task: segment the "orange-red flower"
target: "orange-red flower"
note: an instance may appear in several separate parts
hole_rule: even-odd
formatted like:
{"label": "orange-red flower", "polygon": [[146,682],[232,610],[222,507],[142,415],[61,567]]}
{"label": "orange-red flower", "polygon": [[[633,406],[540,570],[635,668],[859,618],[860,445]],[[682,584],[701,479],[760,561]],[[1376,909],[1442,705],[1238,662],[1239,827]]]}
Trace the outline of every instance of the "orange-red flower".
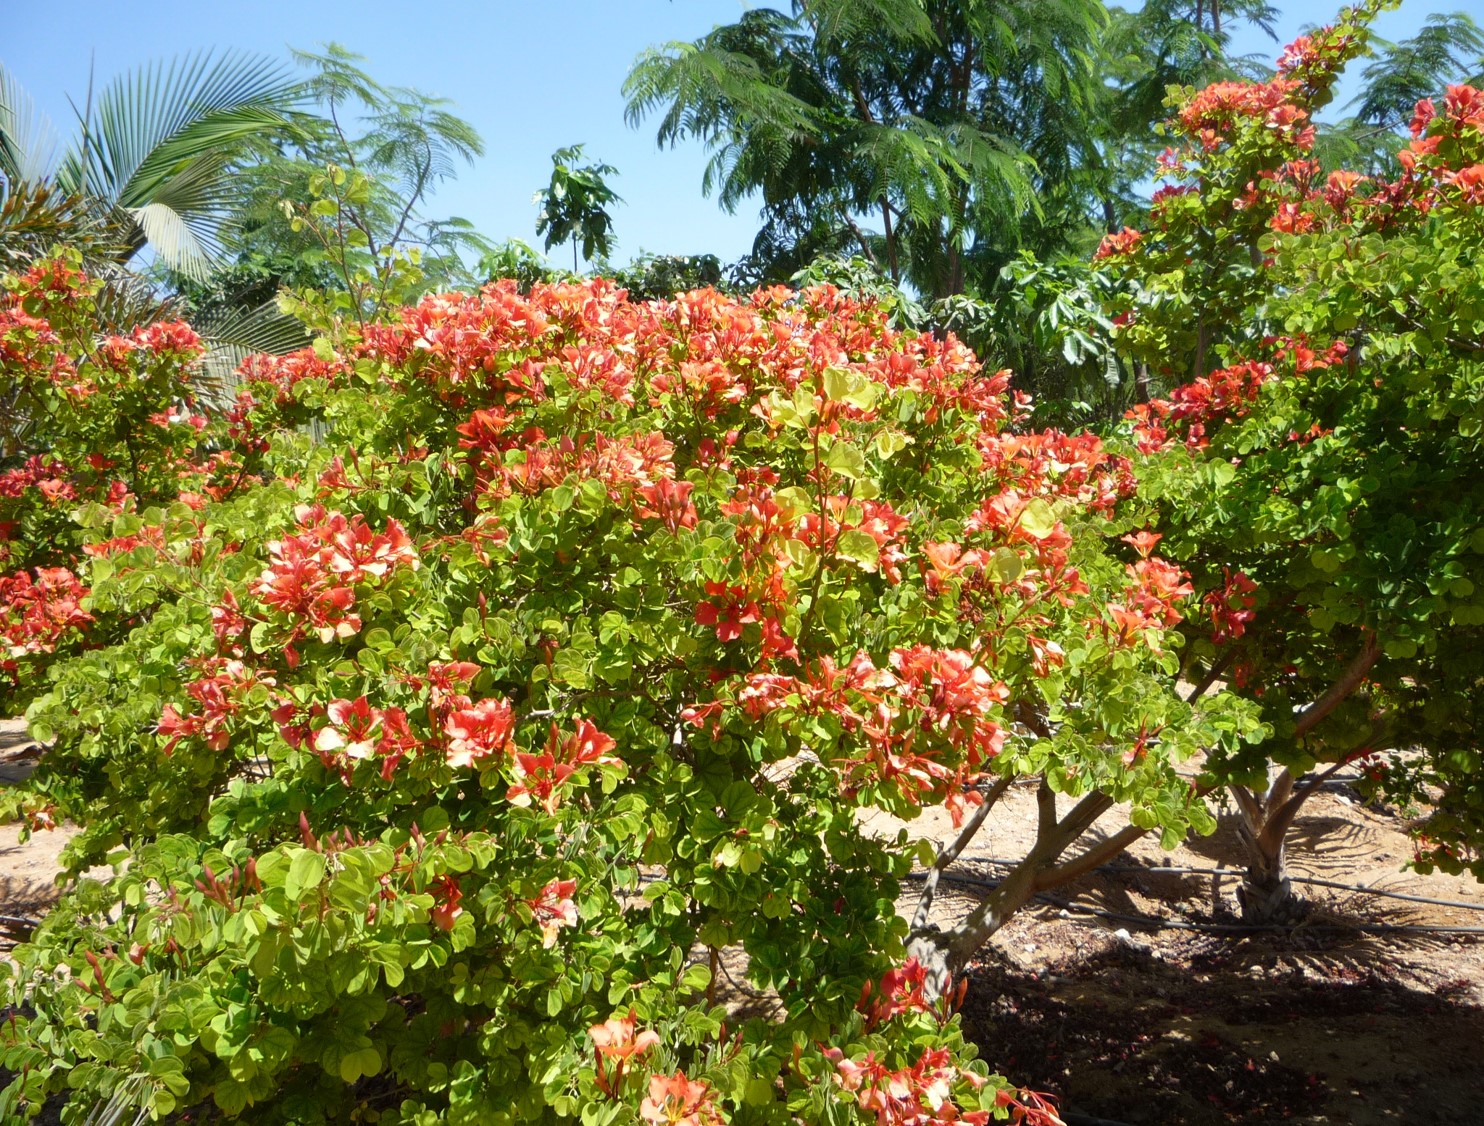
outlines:
{"label": "orange-red flower", "polygon": [[444,730],[450,738],[447,751],[448,766],[459,768],[473,765],[476,761],[503,754],[510,742],[514,726],[513,712],[509,700],[489,698],[472,705],[466,698],[456,698],[462,705],[455,708],[445,721]]}
{"label": "orange-red flower", "polygon": [[688,1080],[682,1069],[671,1076],[659,1075],[651,1077],[649,1093],[640,1106],[640,1119],[655,1126],[720,1126],[722,1119],[719,1109],[713,1104],[714,1092],[705,1082]]}

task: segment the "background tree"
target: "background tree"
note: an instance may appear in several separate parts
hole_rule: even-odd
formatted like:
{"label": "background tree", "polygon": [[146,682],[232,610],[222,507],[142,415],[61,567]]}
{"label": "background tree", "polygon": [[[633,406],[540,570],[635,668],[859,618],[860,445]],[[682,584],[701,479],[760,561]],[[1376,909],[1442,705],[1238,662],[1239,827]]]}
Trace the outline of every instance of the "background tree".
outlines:
{"label": "background tree", "polygon": [[641,253],[624,266],[612,271],[613,280],[626,290],[631,300],[640,301],[673,298],[678,294],[707,287],[726,288],[721,261],[713,254],[683,255],[660,255]]}
{"label": "background tree", "polygon": [[1290,918],[1297,912],[1283,866],[1286,837],[1306,799],[1344,764],[1360,763],[1368,789],[1409,803],[1430,793],[1438,813],[1423,827],[1419,861],[1479,872],[1484,825],[1478,815],[1481,669],[1484,617],[1484,448],[1479,407],[1484,378],[1473,324],[1482,278],[1478,258],[1484,93],[1460,84],[1416,108],[1395,180],[1342,169],[1325,175],[1313,157],[1313,111],[1327,101],[1341,65],[1364,50],[1367,25],[1381,5],[1372,2],[1290,46],[1271,82],[1215,86],[1181,100],[1168,167],[1172,191],[1158,194],[1146,229],[1109,236],[1102,258],[1129,283],[1117,308],[1119,347],[1140,361],[1194,378],[1138,411],[1134,434],[1150,459],[1141,470],[1172,556],[1184,565],[1216,618],[1211,631],[1190,633],[1185,676],[1197,693],[1224,682],[1260,703],[1272,735],[1249,753],[1211,763],[1228,781],[1252,859],[1242,895],[1244,911],[1258,919]]}
{"label": "background tree", "polygon": [[1167,115],[1170,88],[1202,88],[1215,81],[1267,77],[1268,61],[1255,55],[1235,56],[1230,51],[1233,34],[1244,25],[1259,30],[1276,42],[1275,24],[1280,10],[1262,0],[1245,0],[1224,6],[1216,0],[1149,0],[1136,9],[1111,8],[1109,29],[1097,57],[1101,73],[1097,157],[1104,170],[1100,217],[1104,231],[1116,231],[1138,215],[1147,202],[1143,197],[1154,157],[1168,142],[1157,127]]}
{"label": "background tree", "polygon": [[612,217],[607,209],[622,200],[608,185],[605,178],[616,174],[618,170],[605,163],[579,165],[585,146],[579,144],[558,149],[552,154],[553,172],[548,186],[535,194],[532,200],[541,206],[536,225],[536,233],[545,237],[545,249],[571,239],[573,249],[573,273],[577,273],[579,245],[583,257],[590,261],[607,258],[612,248]]}
{"label": "background tree", "polygon": [[1375,54],[1362,71],[1363,91],[1347,106],[1353,115],[1319,129],[1315,151],[1327,171],[1337,168],[1395,177],[1401,170],[1395,159],[1419,101],[1441,95],[1447,84],[1484,80],[1484,35],[1467,12],[1431,14],[1414,37],[1393,43],[1374,37]]}
{"label": "background tree", "polygon": [[464,262],[464,254],[477,258],[491,247],[464,218],[431,218],[424,210],[435,188],[484,151],[482,139],[470,124],[450,111],[447,102],[408,88],[384,86],[362,69],[360,57],[333,43],[320,52],[294,52],[299,63],[311,71],[303,86],[307,100],[318,109],[318,119],[296,146],[260,161],[247,178],[248,204],[235,235],[241,265],[278,261],[289,269],[278,281],[333,279],[328,315],[365,319],[431,289],[473,284],[478,280]]}
{"label": "background tree", "polygon": [[1052,185],[1080,182],[1081,155],[1094,143],[1090,115],[1096,96],[1092,58],[1107,17],[1100,2],[1061,0],[1051,3],[922,3],[917,0],[799,0],[789,12],[757,8],[693,43],[673,43],[640,56],[625,83],[631,123],[658,112],[661,145],[697,138],[713,153],[702,186],[731,211],[755,193],[762,201],[764,223],[754,247],[757,274],[785,277],[815,254],[853,246],[895,281],[908,280],[926,295],[941,296],[994,284],[999,268],[1023,246],[1062,245],[1070,215]]}

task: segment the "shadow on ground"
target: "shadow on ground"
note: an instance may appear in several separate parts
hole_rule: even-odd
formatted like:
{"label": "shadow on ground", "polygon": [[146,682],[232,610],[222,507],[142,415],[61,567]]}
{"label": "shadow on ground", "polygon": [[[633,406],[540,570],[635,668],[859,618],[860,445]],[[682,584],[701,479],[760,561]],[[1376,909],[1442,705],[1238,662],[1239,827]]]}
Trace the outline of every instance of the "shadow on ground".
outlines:
{"label": "shadow on ground", "polygon": [[1469,1001],[1468,983],[1417,985],[1396,960],[1397,951],[1369,936],[1338,935],[1316,948],[1312,933],[1299,941],[1279,934],[1234,940],[1192,935],[1152,945],[1144,935],[1112,940],[1096,951],[1033,971],[996,960],[976,967],[964,1008],[965,1028],[990,1064],[1018,1084],[1057,1095],[1066,1112],[1143,1126],[1285,1123],[1424,1126],[1476,1122],[1481,1084],[1476,1050],[1484,1040],[1484,1011]]}

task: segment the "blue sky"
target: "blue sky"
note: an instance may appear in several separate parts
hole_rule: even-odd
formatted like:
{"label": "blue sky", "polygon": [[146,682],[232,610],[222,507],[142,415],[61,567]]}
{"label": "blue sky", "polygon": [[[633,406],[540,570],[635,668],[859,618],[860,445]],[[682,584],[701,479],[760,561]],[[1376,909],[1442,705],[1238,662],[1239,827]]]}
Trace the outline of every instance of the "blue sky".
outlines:
{"label": "blue sky", "polygon": [[[619,168],[613,185],[626,202],[614,211],[619,261],[643,250],[661,253],[713,252],[728,260],[747,251],[756,226],[751,208],[730,217],[700,192],[704,155],[697,144],[660,152],[651,126],[632,129],[624,123],[620,85],[635,56],[647,47],[676,39],[693,39],[742,12],[744,0],[485,0],[479,4],[450,0],[438,4],[355,0],[246,0],[223,3],[175,0],[57,0],[17,5],[6,18],[0,58],[66,134],[72,117],[66,95],[82,99],[92,54],[99,82],[146,61],[207,47],[236,47],[285,58],[289,46],[305,48],[333,40],[367,57],[367,70],[385,84],[410,86],[453,100],[455,111],[473,123],[487,142],[487,155],[441,190],[429,213],[463,215],[489,238],[520,237],[535,245],[533,193],[548,181],[552,150],[581,141],[588,155]],[[1400,11],[1384,14],[1377,31],[1390,38],[1405,38],[1434,10],[1465,10],[1484,23],[1484,0],[1406,0]],[[1306,24],[1331,18],[1339,4],[1281,3],[1284,14],[1279,29],[1284,42]],[[1237,49],[1276,57],[1279,46],[1256,33],[1244,36]]]}

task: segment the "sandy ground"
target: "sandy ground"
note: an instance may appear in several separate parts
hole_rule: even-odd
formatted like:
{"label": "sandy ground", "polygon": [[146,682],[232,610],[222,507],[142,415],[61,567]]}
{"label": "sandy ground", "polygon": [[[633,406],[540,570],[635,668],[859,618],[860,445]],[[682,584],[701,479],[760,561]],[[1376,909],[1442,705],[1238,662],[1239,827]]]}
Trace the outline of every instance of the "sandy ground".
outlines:
{"label": "sandy ground", "polygon": [[[1198,1126],[1220,1123],[1468,1124],[1484,1122],[1484,937],[1446,928],[1484,928],[1484,886],[1471,879],[1405,871],[1412,850],[1404,821],[1395,811],[1365,807],[1345,786],[1332,786],[1310,798],[1289,841],[1289,872],[1336,883],[1457,902],[1459,906],[1432,905],[1324,887],[1299,885],[1312,907],[1304,926],[1269,933],[1237,930],[1236,877],[1173,873],[1161,868],[1239,869],[1245,861],[1232,826],[1166,853],[1147,837],[1114,862],[1119,871],[1092,875],[1015,916],[974,968],[962,1014],[971,1037],[994,1067],[1017,1082],[1056,1095],[1069,1121]],[[970,879],[993,879],[999,869],[990,860],[1024,854],[1034,830],[1034,794],[1029,788],[1011,791],[957,867]],[[943,922],[972,908],[976,888],[962,883],[935,914]],[[1109,833],[1122,827],[1114,810],[1100,827]]]}
{"label": "sandy ground", "polygon": [[[994,1067],[1020,1084],[1056,1095],[1071,1126],[1099,1123],[1198,1126],[1227,1122],[1431,1126],[1484,1122],[1484,936],[1446,928],[1484,928],[1484,887],[1469,879],[1419,875],[1402,868],[1411,853],[1405,822],[1395,811],[1365,807],[1343,786],[1331,786],[1310,800],[1291,837],[1291,874],[1457,902],[1458,906],[1424,904],[1317,886],[1301,887],[1313,907],[1304,926],[1270,933],[1235,930],[1235,877],[1161,871],[1170,868],[1239,868],[1244,859],[1230,827],[1166,853],[1151,839],[1138,842],[1114,863],[1118,871],[1097,873],[1022,912],[1002,931],[973,970],[963,1013],[968,1032]],[[66,826],[19,844],[19,826],[0,825],[0,950],[18,940],[56,894],[57,857],[71,832]],[[973,908],[978,881],[995,879],[995,860],[1021,856],[1034,831],[1034,794],[1018,787],[1009,793],[954,871],[967,882],[945,884],[934,917],[945,923]],[[18,722],[0,719],[0,785],[22,779],[34,760]],[[911,824],[912,833],[936,838],[951,833],[946,816],[936,812]],[[879,816],[867,826],[894,833],[896,823]],[[1120,828],[1115,809],[1101,829]]]}

